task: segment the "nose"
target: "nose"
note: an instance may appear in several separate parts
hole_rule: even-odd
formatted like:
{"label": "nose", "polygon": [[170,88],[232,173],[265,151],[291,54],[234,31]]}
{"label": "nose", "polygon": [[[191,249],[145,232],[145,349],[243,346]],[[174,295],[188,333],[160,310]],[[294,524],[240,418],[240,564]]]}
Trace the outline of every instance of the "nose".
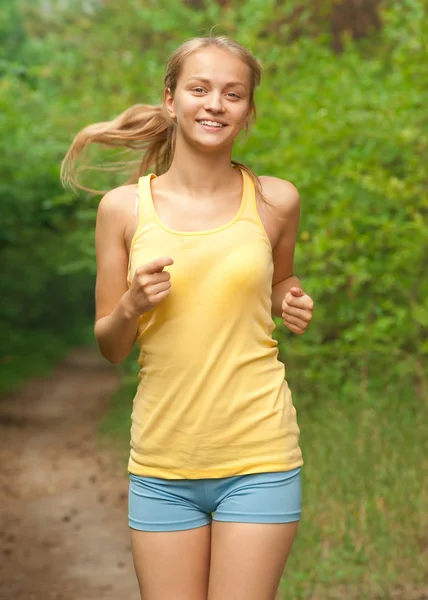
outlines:
{"label": "nose", "polygon": [[210,111],[215,113],[219,113],[224,112],[223,98],[221,94],[213,92],[206,97],[205,110]]}

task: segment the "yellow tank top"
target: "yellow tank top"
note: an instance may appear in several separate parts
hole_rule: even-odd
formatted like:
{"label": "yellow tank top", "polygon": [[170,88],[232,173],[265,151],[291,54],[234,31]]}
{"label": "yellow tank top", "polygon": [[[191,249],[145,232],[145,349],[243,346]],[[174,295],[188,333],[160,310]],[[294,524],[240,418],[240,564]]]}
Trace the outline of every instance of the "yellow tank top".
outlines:
{"label": "yellow tank top", "polygon": [[284,366],[278,359],[277,342],[271,337],[275,326],[271,316],[271,297],[273,266],[271,245],[257,211],[254,184],[246,172],[242,171],[243,191],[239,212],[226,225],[209,230],[184,232],[173,230],[162,223],[155,210],[151,193],[152,174],[139,179],[139,223],[131,245],[128,278],[129,285],[137,267],[161,256],[170,256],[175,263],[167,268],[171,275],[170,295],[152,310],[141,316],[138,330],[139,356],[139,383],[133,403],[129,473],[170,479],[213,478],[293,469],[303,464],[299,441],[300,434],[289,388],[284,378]]}

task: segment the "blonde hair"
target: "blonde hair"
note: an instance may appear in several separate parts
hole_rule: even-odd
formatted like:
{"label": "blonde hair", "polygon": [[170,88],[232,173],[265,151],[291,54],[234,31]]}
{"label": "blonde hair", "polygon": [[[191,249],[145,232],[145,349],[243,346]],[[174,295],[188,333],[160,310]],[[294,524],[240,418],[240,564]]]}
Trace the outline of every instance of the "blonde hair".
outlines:
{"label": "blonde hair", "polygon": [[[103,167],[76,167],[77,158],[89,146],[94,143],[109,147],[120,147],[144,153],[137,163],[137,167],[125,183],[136,183],[141,176],[151,169],[158,175],[166,172],[170,167],[174,152],[176,124],[169,116],[163,104],[153,105],[135,104],[124,111],[111,121],[95,123],[85,127],[75,137],[62,162],[61,169],[61,180],[63,185],[96,193],[105,193],[83,186],[77,179],[78,172],[87,169],[121,172],[136,161],[112,163]],[[211,47],[226,49],[234,53],[248,65],[251,74],[250,85],[250,122],[255,119],[256,113],[254,93],[261,80],[261,66],[252,53],[235,41],[223,36],[195,37],[185,42],[172,54],[167,63],[164,84],[174,94],[184,62],[188,56],[201,49]],[[261,194],[261,186],[259,180],[249,168],[239,162],[231,161],[234,165],[246,171],[252,178],[258,190]]]}

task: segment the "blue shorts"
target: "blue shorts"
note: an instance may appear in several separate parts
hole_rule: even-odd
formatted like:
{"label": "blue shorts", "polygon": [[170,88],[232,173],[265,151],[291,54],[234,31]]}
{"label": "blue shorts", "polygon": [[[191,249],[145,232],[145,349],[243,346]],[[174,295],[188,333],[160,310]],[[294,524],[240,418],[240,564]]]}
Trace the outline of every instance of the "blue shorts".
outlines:
{"label": "blue shorts", "polygon": [[175,531],[196,528],[209,524],[213,520],[220,521],[258,523],[285,523],[299,520],[301,513],[301,490],[300,467],[289,471],[243,475],[223,478],[187,479],[167,479],[134,475],[130,473],[129,501],[129,526],[134,529],[146,531]]}

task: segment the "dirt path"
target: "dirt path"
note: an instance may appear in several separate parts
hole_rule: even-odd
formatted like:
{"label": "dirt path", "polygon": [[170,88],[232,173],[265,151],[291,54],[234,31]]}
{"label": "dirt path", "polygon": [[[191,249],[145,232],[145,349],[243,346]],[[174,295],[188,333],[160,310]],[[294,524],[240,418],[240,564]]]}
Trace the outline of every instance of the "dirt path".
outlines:
{"label": "dirt path", "polygon": [[96,446],[96,429],[100,418],[105,412],[109,396],[119,386],[115,371],[90,351],[85,349],[72,352],[55,370],[50,377],[29,382],[18,392],[0,400],[0,600],[140,600],[133,570],[127,523],[127,479],[125,473],[118,473]]}
{"label": "dirt path", "polygon": [[[0,600],[140,600],[131,557],[127,520],[127,478],[125,472],[121,473],[96,446],[98,422],[106,410],[109,397],[117,389],[119,381],[113,368],[87,348],[72,352],[54,371],[50,377],[31,381],[17,392],[0,400]],[[387,596],[399,600],[428,600],[428,590],[409,587]],[[331,590],[330,598],[358,598],[349,591]]]}

